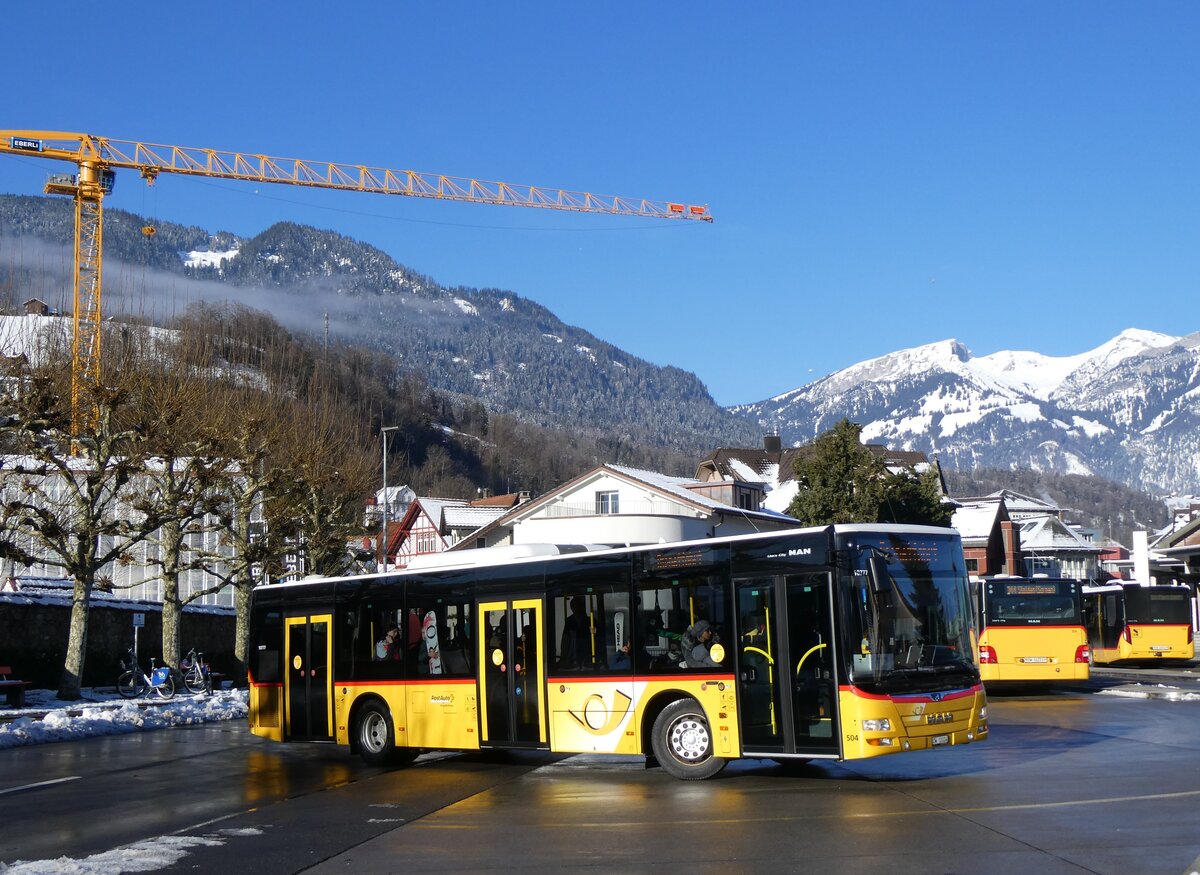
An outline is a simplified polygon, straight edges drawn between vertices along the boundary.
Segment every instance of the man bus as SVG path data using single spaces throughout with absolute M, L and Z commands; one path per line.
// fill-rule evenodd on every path
M 409 761 L 423 750 L 531 749 L 653 756 L 670 774 L 683 779 L 709 778 L 733 758 L 851 759 L 969 743 L 987 737 L 986 701 L 975 658 L 978 641 L 960 540 L 952 529 L 913 526 L 847 525 L 639 547 L 605 548 L 523 545 L 440 554 L 404 571 L 261 586 L 252 594 L 249 725 L 255 734 L 276 740 L 342 743 L 374 765 Z M 393 624 L 400 630 L 400 659 L 376 660 L 374 643 Z M 709 657 L 697 661 L 683 651 L 686 637 L 702 641 Z

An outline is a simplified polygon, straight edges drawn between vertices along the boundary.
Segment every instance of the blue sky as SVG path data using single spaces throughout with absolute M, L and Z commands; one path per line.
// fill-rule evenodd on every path
M 1200 6 L 1181 2 L 831 3 L 349 3 L 165 4 L 148 13 L 69 2 L 7 5 L 2 40 L 6 74 L 0 128 L 82 131 L 119 138 L 397 168 L 710 205 L 714 224 L 569 214 L 163 176 L 152 190 L 126 171 L 107 206 L 248 236 L 284 219 L 361 238 L 443 284 L 511 289 L 636 355 L 696 372 L 721 404 L 757 401 L 869 357 L 954 336 L 980 355 L 1008 348 L 1069 355 L 1095 347 L 1129 326 L 1183 335 L 1200 330 L 1199 144 Z M 38 193 L 52 162 L 0 155 L 0 192 Z

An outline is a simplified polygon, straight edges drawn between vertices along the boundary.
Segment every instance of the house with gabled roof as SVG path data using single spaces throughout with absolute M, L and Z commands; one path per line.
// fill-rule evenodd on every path
M 1098 560 L 1103 548 L 1087 540 L 1053 514 L 1027 517 L 1019 521 L 1020 529 L 1021 549 L 1025 562 L 1025 574 L 1040 574 L 1084 580 L 1096 580 L 1100 578 Z
M 698 463 L 695 478 L 709 483 L 722 482 L 734 484 L 734 494 L 738 495 L 737 487 L 761 490 L 760 507 L 785 514 L 800 487 L 794 476 L 796 460 L 813 451 L 811 445 L 783 448 L 779 436 L 766 435 L 762 448 L 718 448 Z M 890 473 L 906 472 L 918 476 L 933 468 L 938 471 L 942 495 L 947 494 L 940 467 L 922 452 L 893 450 L 881 444 L 863 444 L 874 454 L 882 460 Z
M 955 510 L 950 524 L 961 536 L 968 573 L 972 576 L 984 577 L 1000 574 L 1019 575 L 1023 570 L 1019 530 L 1010 518 L 1004 501 L 961 505 Z
M 473 533 L 488 526 L 499 518 L 507 514 L 521 497 L 485 497 L 471 502 L 458 499 L 430 498 L 417 498 L 411 502 L 399 522 L 388 530 L 388 567 L 403 568 L 415 557 L 443 552 L 472 537 Z
M 456 548 L 532 543 L 628 545 L 683 541 L 715 536 L 778 530 L 801 525 L 796 519 L 770 510 L 739 507 L 729 501 L 723 485 L 605 463 L 517 508 L 487 528 L 472 534 L 479 544 L 460 543 Z

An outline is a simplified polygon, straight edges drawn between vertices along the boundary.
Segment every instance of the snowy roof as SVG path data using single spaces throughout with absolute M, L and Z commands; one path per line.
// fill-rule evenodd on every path
M 1101 553 L 1104 549 L 1086 541 L 1077 533 L 1065 525 L 1055 516 L 1048 515 L 1021 520 L 1021 549 L 1028 552 L 1045 551 L 1063 551 Z
M 445 506 L 442 511 L 444 525 L 448 528 L 454 528 L 475 530 L 489 524 L 503 516 L 508 512 L 508 508 L 499 506 Z
M 601 467 L 652 487 L 682 502 L 699 506 L 712 511 L 723 512 L 733 512 L 739 514 L 764 517 L 795 522 L 794 518 L 772 510 L 748 511 L 711 498 L 688 487 L 704 487 L 712 485 L 694 478 L 676 477 L 651 471 L 610 464 Z
M 964 542 L 971 540 L 988 540 L 993 531 L 1000 508 L 999 503 L 989 503 L 964 506 L 957 509 L 953 514 L 950 525 L 959 532 Z

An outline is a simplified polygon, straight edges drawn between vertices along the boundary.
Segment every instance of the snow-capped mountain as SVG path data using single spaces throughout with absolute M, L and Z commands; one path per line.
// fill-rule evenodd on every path
M 943 464 L 956 469 L 1020 467 L 1100 476 L 1150 491 L 1181 492 L 1200 490 L 1200 333 L 1179 337 L 1130 328 L 1096 349 L 1073 356 L 1054 357 L 1026 351 L 1004 351 L 976 358 L 961 342 L 946 340 L 868 360 L 766 401 L 734 407 L 731 411 L 781 435 L 785 443 L 805 443 L 845 417 L 863 425 L 863 439 L 893 447 L 936 454 Z

